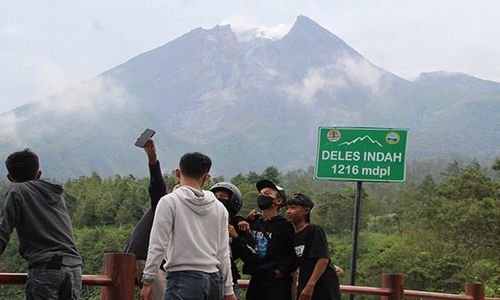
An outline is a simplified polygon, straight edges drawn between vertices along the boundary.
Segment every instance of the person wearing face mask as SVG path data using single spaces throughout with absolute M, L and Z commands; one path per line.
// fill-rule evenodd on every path
M 240 299 L 239 287 L 237 281 L 241 278 L 235 261 L 239 258 L 239 254 L 238 249 L 235 245 L 240 242 L 240 235 L 236 230 L 238 222 L 245 219 L 241 216 L 236 215 L 240 210 L 243 204 L 243 197 L 237 186 L 227 182 L 220 182 L 213 185 L 209 190 L 214 193 L 215 197 L 224 205 L 229 214 L 229 225 L 228 223 L 229 240 L 231 248 L 231 271 L 233 279 L 233 290 L 236 297 Z
M 269 180 L 262 180 L 256 183 L 256 187 L 259 193 L 257 204 L 262 213 L 252 213 L 247 220 L 238 222 L 238 229 L 243 230 L 248 229 L 249 238 L 238 245 L 244 265 L 243 273 L 252 275 L 246 295 L 246 300 L 287 300 L 292 299 L 292 278 L 291 274 L 295 268 L 296 260 L 293 247 L 294 227 L 283 216 L 279 215 L 279 210 L 286 200 L 285 191 Z
M 228 213 L 223 204 L 217 200 L 212 192 L 201 190 L 204 183 L 210 179 L 209 173 L 212 163 L 210 157 L 197 152 L 184 154 L 181 158 L 176 174 L 180 181 L 180 186 L 172 192 L 161 198 L 157 206 L 150 236 L 149 246 L 146 263 L 143 273 L 141 296 L 141 300 L 150 300 L 152 289 L 162 258 L 166 261 L 164 268 L 167 273 L 167 286 L 164 299 L 174 300 L 187 299 L 212 300 L 236 300 L 232 287 L 233 283 L 230 266 L 228 222 Z

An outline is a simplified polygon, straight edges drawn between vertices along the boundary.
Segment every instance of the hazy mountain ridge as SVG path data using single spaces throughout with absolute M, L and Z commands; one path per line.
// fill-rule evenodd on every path
M 439 72 L 424 73 L 413 82 L 401 78 L 373 64 L 339 38 L 306 17 L 300 16 L 288 33 L 280 39 L 263 39 L 239 40 L 228 24 L 210 29 L 198 28 L 160 47 L 140 55 L 60 95 L 22 107 L 0 116 L 0 148 L 4 154 L 28 146 L 39 152 L 46 162 L 45 167 L 52 177 L 78 176 L 96 170 L 102 174 L 129 173 L 144 175 L 146 171 L 144 154 L 132 145 L 135 138 L 146 126 L 156 129 L 159 154 L 166 169 L 175 167 L 180 154 L 189 151 L 202 151 L 214 157 L 214 173 L 227 175 L 261 169 L 273 163 L 281 169 L 304 167 L 314 163 L 317 131 L 318 126 L 375 126 L 409 128 L 409 159 L 446 155 L 452 152 L 464 152 L 478 158 L 500 156 L 500 142 L 496 140 L 500 132 L 500 122 L 497 116 L 500 111 L 500 83 L 483 80 L 468 75 Z

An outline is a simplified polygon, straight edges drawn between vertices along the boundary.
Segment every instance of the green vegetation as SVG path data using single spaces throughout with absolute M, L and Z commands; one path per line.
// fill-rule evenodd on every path
M 446 169 L 432 172 L 433 176 L 424 174 L 408 176 L 411 180 L 405 184 L 365 184 L 363 189 L 360 242 L 357 285 L 379 286 L 381 273 L 402 273 L 407 276 L 406 287 L 410 289 L 456 293 L 462 293 L 466 282 L 484 282 L 488 296 L 498 296 L 500 292 L 500 238 L 500 164 L 498 158 L 490 168 L 483 168 L 475 161 L 467 165 L 457 162 L 450 164 Z M 131 176 L 118 176 L 102 179 L 96 172 L 88 176 L 68 180 L 65 184 L 65 195 L 75 231 L 78 247 L 84 258 L 84 274 L 101 274 L 103 253 L 123 251 L 128 236 L 149 205 L 147 190 L 148 179 L 138 179 Z M 245 201 L 241 214 L 244 215 L 256 206 L 255 182 L 262 178 L 269 178 L 286 188 L 288 196 L 299 191 L 310 195 L 316 204 L 313 214 L 313 222 L 322 225 L 328 234 L 333 263 L 344 268 L 346 274 L 342 276 L 342 284 L 348 284 L 349 277 L 354 189 L 354 183 L 319 181 L 313 180 L 313 169 L 292 171 L 282 175 L 276 167 L 268 167 L 261 173 L 252 172 L 235 176 L 230 180 L 241 188 Z M 19 255 L 17 238 L 14 233 L 5 252 L 0 258 L 0 272 L 26 272 L 26 264 Z M 24 299 L 23 289 L 19 287 L 0 286 L 0 299 Z M 99 299 L 99 288 L 85 288 L 82 299 Z M 168 173 L 165 178 L 170 189 L 176 182 L 175 176 Z M 1 204 L 8 184 L 2 180 L 0 184 Z M 209 184 L 225 179 L 219 176 L 213 179 Z

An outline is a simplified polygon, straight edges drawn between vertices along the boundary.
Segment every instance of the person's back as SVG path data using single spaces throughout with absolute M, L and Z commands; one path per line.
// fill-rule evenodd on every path
M 219 252 L 223 240 L 227 241 L 227 249 L 229 246 L 228 237 L 224 237 L 221 228 L 227 228 L 227 212 L 221 203 L 217 201 L 213 193 L 206 191 L 200 191 L 190 187 L 181 187 L 164 197 L 160 202 L 155 218 L 155 222 L 166 224 L 170 224 L 173 228 L 171 237 L 164 237 L 169 239 L 167 254 L 168 259 L 164 269 L 170 272 L 175 271 L 194 270 L 208 272 L 217 272 L 218 258 L 215 254 Z M 161 233 L 152 229 L 151 235 L 157 236 L 162 234 Z M 171 223 L 169 213 L 175 216 Z
M 217 200 L 212 192 L 202 190 L 202 186 L 209 178 L 208 172 L 211 166 L 211 159 L 200 153 L 188 153 L 182 156 L 176 174 L 180 181 L 180 187 L 173 192 L 163 197 L 158 204 L 151 232 L 147 259 L 142 278 L 143 286 L 141 293 L 142 299 L 150 299 L 152 288 L 159 265 L 162 259 L 166 260 L 165 269 L 168 273 L 165 299 L 173 300 L 182 299 L 219 300 L 224 296 L 225 300 L 235 300 L 232 287 L 229 253 L 228 214 L 223 205 Z
M 5 162 L 9 173 L 8 178 L 14 183 L 7 193 L 5 203 L 0 215 L 0 254 L 4 251 L 13 229 L 15 228 L 20 242 L 20 253 L 27 260 L 29 269 L 26 287 L 26 295 L 28 299 L 78 299 L 81 288 L 81 258 L 76 248 L 68 212 L 63 199 L 63 188 L 59 185 L 40 180 L 41 172 L 38 168 L 38 157 L 27 149 L 11 154 Z

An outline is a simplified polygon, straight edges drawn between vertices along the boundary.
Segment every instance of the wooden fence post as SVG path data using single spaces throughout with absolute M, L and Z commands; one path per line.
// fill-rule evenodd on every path
M 485 288 L 484 284 L 478 283 L 467 283 L 465 287 L 465 294 L 473 297 L 474 299 L 475 300 L 484 300 L 485 298 Z
M 384 288 L 388 288 L 392 290 L 391 295 L 392 296 L 382 296 L 381 299 L 384 300 L 403 300 L 404 287 L 405 279 L 404 275 L 400 274 L 383 274 L 382 277 L 382 287 Z
M 135 294 L 136 259 L 135 254 L 125 253 L 107 253 L 104 255 L 103 274 L 111 277 L 114 285 L 103 287 L 101 295 L 101 300 L 134 300 Z

